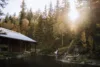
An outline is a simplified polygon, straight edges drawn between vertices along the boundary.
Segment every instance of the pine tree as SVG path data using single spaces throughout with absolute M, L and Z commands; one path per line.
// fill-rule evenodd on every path
M 94 41 L 94 46 L 93 44 L 94 48 L 92 49 L 99 50 L 100 53 L 100 48 L 97 48 L 100 43 L 99 39 L 100 41 L 100 18 L 99 20 L 100 14 L 100 0 L 91 0 L 89 1 L 90 3 L 91 16 L 90 14 L 91 18 L 91 24 L 89 28 L 90 29 L 89 32 L 91 33 L 87 33 L 90 35 L 91 34 L 94 40 L 93 43 Z
M 2 8 L 5 8 L 5 5 L 7 5 L 7 0 L 0 0 L 0 8 L 1 6 L 0 11 L 0 15 L 3 15 Z
M 25 10 L 26 8 L 25 0 L 22 1 L 21 9 L 19 23 L 20 21 L 19 25 L 20 23 L 20 32 L 25 34 L 28 33 L 24 31 L 28 29 L 24 26 L 30 23 L 29 22 L 27 19 Z M 27 25 L 27 27 L 28 27 L 28 26 Z M 25 28 L 25 29 L 24 30 L 24 28 Z
M 50 1 L 49 10 L 49 15 L 48 13 L 50 19 L 51 16 L 52 18 L 53 12 L 52 1 L 51 3 Z
M 8 12 L 5 18 L 5 21 L 3 22 L 7 23 L 9 20 L 9 15 Z
M 53 32 L 54 19 L 54 15 L 53 10 L 52 3 L 51 1 L 49 8 L 49 15 L 48 16 L 50 17 L 47 18 L 46 27 L 46 41 L 49 46 L 50 44 L 50 48 L 53 44 L 53 39 L 54 41 Z
M 27 17 L 28 21 L 29 19 L 29 25 L 30 25 L 33 18 L 33 15 L 32 10 L 31 8 L 29 12 L 28 10 Z
M 59 0 L 57 0 L 56 7 L 56 13 L 55 11 L 56 15 L 55 16 L 56 20 L 57 20 L 59 16 L 60 10 Z
M 23 18 L 24 20 L 26 17 L 25 9 L 26 7 L 25 0 L 22 1 L 21 9 L 22 9 L 20 13 L 20 25 L 23 23 L 21 22 Z
M 66 0 L 62 0 L 62 6 L 63 4 L 62 8 L 62 12 L 65 13 L 63 14 L 68 13 L 68 6 L 69 8 L 68 1 Z
M 44 39 L 43 27 L 43 22 L 42 15 L 41 15 L 38 20 L 38 24 L 35 32 L 35 37 L 37 41 L 38 41 L 40 45 L 43 45 L 43 39 L 44 41 L 43 37 Z
M 16 23 L 15 13 L 13 16 L 9 16 L 9 21 L 14 24 Z
M 47 16 L 47 5 L 45 5 L 44 12 L 45 19 Z

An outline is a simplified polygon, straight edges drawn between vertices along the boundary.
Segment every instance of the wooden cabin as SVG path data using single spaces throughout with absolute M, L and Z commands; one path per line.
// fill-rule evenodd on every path
M 21 34 L 14 31 L 13 31 L 0 27 L 0 52 L 6 51 L 11 52 L 18 52 L 31 51 L 32 44 L 33 46 L 36 45 L 36 41 L 26 36 Z

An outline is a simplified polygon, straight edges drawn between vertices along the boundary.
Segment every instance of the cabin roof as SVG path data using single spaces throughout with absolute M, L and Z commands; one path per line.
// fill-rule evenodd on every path
M 21 41 L 26 41 L 34 43 L 36 43 L 36 41 L 20 33 L 7 29 L 0 27 L 0 37 L 8 38 L 12 39 L 23 40 Z

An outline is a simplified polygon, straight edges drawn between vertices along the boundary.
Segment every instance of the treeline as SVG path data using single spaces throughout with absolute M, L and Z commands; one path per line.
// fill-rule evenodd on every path
M 62 44 L 65 45 L 69 44 L 70 38 L 70 37 L 67 33 L 66 35 L 67 31 L 67 19 L 66 21 L 67 17 L 66 18 L 67 14 L 68 6 L 68 2 L 67 0 L 63 0 L 62 3 L 62 7 L 60 4 L 59 0 L 57 0 L 57 4 L 56 4 L 55 8 L 53 8 L 52 3 L 52 1 L 49 5 L 49 7 L 48 9 L 46 5 L 44 8 L 44 12 L 42 12 L 39 10 L 35 12 L 32 12 L 32 9 L 26 11 L 26 5 L 24 0 L 23 1 L 21 6 L 21 10 L 18 17 L 16 17 L 16 14 L 15 14 L 11 16 L 8 13 L 5 17 L 1 23 L 1 27 L 2 27 L 13 30 L 19 32 L 36 40 L 37 40 L 37 41 L 39 45 L 39 47 L 48 48 L 56 49 L 57 48 L 61 46 L 63 46 L 61 45 L 62 43 L 62 38 L 63 36 L 63 41 L 64 43 Z
M 93 40 L 92 34 L 88 37 L 87 33 L 88 34 L 93 32 L 94 27 L 93 30 L 91 27 L 91 26 L 95 25 L 90 23 L 92 22 L 91 19 L 92 16 L 91 15 L 90 6 L 86 6 L 84 10 L 83 7 L 84 9 L 84 4 L 82 7 L 81 3 L 83 2 L 82 0 L 78 0 L 77 3 L 77 8 L 79 11 L 81 15 L 82 19 L 81 18 L 77 21 L 76 21 L 78 25 L 77 31 L 74 32 L 70 31 L 70 25 L 71 21 L 69 21 L 68 14 L 69 8 L 69 4 L 68 0 L 62 0 L 62 2 L 58 0 L 57 0 L 55 8 L 53 8 L 52 3 L 52 1 L 49 5 L 49 7 L 48 9 L 46 5 L 43 12 L 42 12 L 39 10 L 35 12 L 32 11 L 32 9 L 26 11 L 26 5 L 24 0 L 22 1 L 21 10 L 18 17 L 16 17 L 16 14 L 15 14 L 11 16 L 8 13 L 6 16 L 2 21 L 0 25 L 2 27 L 19 32 L 34 39 L 38 42 L 38 48 L 42 48 L 40 49 L 50 52 L 54 51 L 60 47 L 69 46 L 72 40 L 75 39 L 77 40 L 78 38 L 78 41 L 82 41 L 83 45 L 82 43 L 83 46 L 88 47 L 88 45 L 86 46 L 87 42 L 88 42 L 92 43 L 92 47 L 91 44 L 89 44 L 92 50 L 93 46 L 93 43 L 90 41 L 92 38 Z M 86 32 L 88 28 L 89 30 L 90 28 L 90 31 Z M 91 28 L 92 30 L 92 32 L 91 32 Z M 85 44 L 83 43 L 84 41 L 85 43 Z M 90 37 L 90 39 L 89 41 L 89 39 Z M 74 33 L 76 34 L 73 34 Z

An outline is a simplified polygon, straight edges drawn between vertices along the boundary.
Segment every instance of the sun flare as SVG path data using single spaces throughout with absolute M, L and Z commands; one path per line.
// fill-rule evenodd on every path
M 79 13 L 77 9 L 76 10 L 75 0 L 69 0 L 69 5 L 70 7 L 68 15 L 70 20 L 73 21 L 74 21 L 79 17 Z
M 71 10 L 68 15 L 70 19 L 70 20 L 75 21 L 79 16 L 78 12 L 75 10 Z

